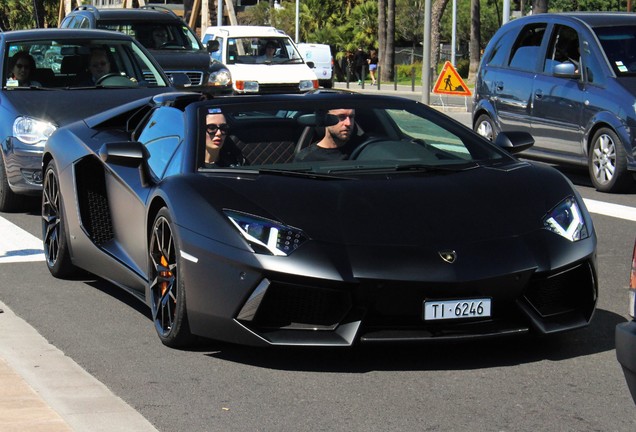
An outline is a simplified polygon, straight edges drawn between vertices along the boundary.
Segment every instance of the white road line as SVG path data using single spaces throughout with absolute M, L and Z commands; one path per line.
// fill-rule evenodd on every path
M 27 232 L 0 216 L 0 263 L 39 261 L 45 261 L 41 240 Z M 585 204 L 591 213 L 623 219 L 632 221 L 636 221 L 636 207 L 632 207 L 604 202 L 588 199 L 584 199 Z
M 45 261 L 43 249 L 42 241 L 38 238 L 23 230 L 14 224 L 5 219 L 0 216 L 0 263 L 39 261 Z
M 628 220 L 632 221 L 636 221 L 636 208 L 627 206 L 609 203 L 588 199 L 584 199 L 585 204 L 591 214 L 592 213 Z

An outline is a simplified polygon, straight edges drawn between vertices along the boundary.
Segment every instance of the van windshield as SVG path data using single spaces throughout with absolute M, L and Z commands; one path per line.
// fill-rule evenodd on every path
M 228 38 L 227 64 L 294 64 L 305 63 L 289 37 L 242 37 L 238 38 Z
M 616 27 L 608 27 L 596 28 L 595 31 L 599 40 L 612 68 L 617 76 L 632 76 L 636 75 L 636 26 L 620 26 Z

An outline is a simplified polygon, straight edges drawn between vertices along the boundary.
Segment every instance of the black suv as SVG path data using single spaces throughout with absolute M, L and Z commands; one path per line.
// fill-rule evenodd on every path
M 87 4 L 76 8 L 62 20 L 60 27 L 80 29 L 101 29 L 121 32 L 132 36 L 151 52 L 168 76 L 180 73 L 186 74 L 191 83 L 181 87 L 176 79 L 175 86 L 216 95 L 232 95 L 232 86 L 231 73 L 224 64 L 212 59 L 195 34 L 182 19 L 169 9 L 156 6 L 147 6 L 136 9 L 118 9 L 114 8 L 98 9 Z

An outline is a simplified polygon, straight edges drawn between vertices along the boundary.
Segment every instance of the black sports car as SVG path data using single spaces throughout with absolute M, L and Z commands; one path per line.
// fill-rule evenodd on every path
M 44 155 L 43 238 L 47 266 L 54 276 L 63 278 L 79 267 L 107 279 L 148 304 L 160 339 L 168 346 L 185 346 L 197 335 L 241 344 L 339 346 L 357 343 L 442 340 L 537 333 L 548 334 L 587 326 L 592 317 L 597 299 L 596 236 L 590 215 L 573 185 L 557 170 L 517 160 L 509 154 L 526 148 L 534 142 L 527 133 L 501 133 L 493 144 L 443 114 L 420 103 L 396 97 L 317 92 L 313 94 L 258 96 L 204 100 L 196 93 L 173 93 L 156 96 L 146 107 L 122 106 L 57 130 L 47 142 Z
M 41 161 L 44 144 L 50 135 L 56 128 L 99 112 L 132 101 L 171 91 L 172 86 L 168 78 L 145 48 L 128 35 L 98 30 L 38 29 L 4 32 L 0 32 L 0 67 L 2 71 L 0 94 L 0 211 L 13 211 L 22 209 L 25 196 L 42 194 Z M 89 71 L 91 54 L 95 50 L 105 51 L 110 62 L 109 73 L 94 82 Z M 28 71 L 28 79 L 24 80 L 15 75 L 24 68 Z

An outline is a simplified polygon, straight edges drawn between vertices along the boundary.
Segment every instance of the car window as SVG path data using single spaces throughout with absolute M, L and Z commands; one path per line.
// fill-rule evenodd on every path
M 589 83 L 603 86 L 606 82 L 606 74 L 602 65 L 599 59 L 602 58 L 596 51 L 594 51 L 591 45 L 588 41 L 583 41 L 582 46 L 583 47 L 581 56 L 582 62 L 585 72 L 585 78 Z
M 105 52 L 110 64 L 110 73 L 120 78 L 116 84 L 103 83 L 104 86 L 125 87 L 133 88 L 138 87 L 167 87 L 168 83 L 162 76 L 159 70 L 139 47 L 130 41 L 100 39 L 96 40 L 84 39 L 58 39 L 41 41 L 17 42 L 10 44 L 5 51 L 14 55 L 18 52 L 23 51 L 29 53 L 35 62 L 35 67 L 29 79 L 38 87 L 53 88 L 76 88 L 96 85 L 94 81 L 90 81 L 89 65 L 92 51 L 99 50 Z M 23 86 L 15 78 L 12 71 L 8 67 L 2 81 L 5 88 L 19 89 Z M 13 61 L 9 57 L 4 59 L 5 64 L 10 65 Z
M 513 46 L 511 52 L 509 66 L 513 68 L 530 71 L 535 70 L 540 48 L 546 28 L 546 23 L 533 23 L 523 28 Z
M 512 31 L 508 31 L 499 38 L 493 45 L 489 52 L 486 53 L 486 57 L 484 59 L 484 64 L 487 64 L 491 66 L 502 66 L 504 65 L 511 46 L 515 38 L 511 37 Z
M 301 55 L 296 49 L 289 37 L 241 37 L 237 38 L 228 38 L 228 43 L 227 64 L 241 63 L 250 64 L 262 63 L 268 61 L 283 64 L 295 64 L 304 62 Z M 274 51 L 273 58 L 269 59 L 265 58 L 268 45 L 274 46 Z
M 575 70 L 579 72 L 580 58 L 579 38 L 576 30 L 570 27 L 561 25 L 556 25 L 553 30 L 551 40 L 546 53 L 546 57 L 544 60 L 544 72 L 551 74 L 556 65 L 564 63 L 570 63 L 575 65 Z
M 277 105 L 277 110 L 271 110 L 269 106 L 254 108 L 223 106 L 208 107 L 200 112 L 199 157 L 199 166 L 208 169 L 235 167 L 246 167 L 294 171 L 298 170 L 330 174 L 341 170 L 361 172 L 371 169 L 394 169 L 399 166 L 458 167 L 479 163 L 493 164 L 509 158 L 489 142 L 478 140 L 472 132 L 416 108 L 409 110 L 399 106 L 368 106 L 366 99 L 345 109 L 334 107 L 315 107 L 299 104 Z M 312 151 L 325 136 L 338 133 L 346 124 L 348 129 L 340 149 L 333 149 L 332 153 L 342 152 L 335 159 L 307 159 L 306 154 Z M 223 114 L 224 118 L 214 120 L 227 123 L 227 128 L 219 132 L 219 128 L 209 129 L 206 124 L 209 113 Z M 203 163 L 202 157 L 220 146 L 212 141 L 219 138 L 221 151 L 216 161 Z
M 202 47 L 197 38 L 192 32 L 187 25 L 175 22 L 138 21 L 134 22 L 108 21 L 99 21 L 97 27 L 101 29 L 120 32 L 131 36 L 138 40 L 143 46 L 149 49 L 188 50 L 200 50 Z
M 619 76 L 627 76 L 636 74 L 636 26 L 617 26 L 615 27 L 609 27 L 595 28 L 594 30 L 599 40 L 607 58 L 614 72 Z
M 145 145 L 150 155 L 148 161 L 150 168 L 156 177 L 162 178 L 174 154 L 182 140 L 183 134 L 183 112 L 174 108 L 167 107 L 154 111 L 138 139 L 138 141 Z
M 210 53 L 211 58 L 220 62 L 223 62 L 223 52 L 224 48 L 223 44 L 224 40 L 222 37 L 218 37 L 214 39 L 219 42 L 218 43 L 218 50 L 214 52 Z M 207 43 L 207 39 L 204 39 L 203 44 Z

